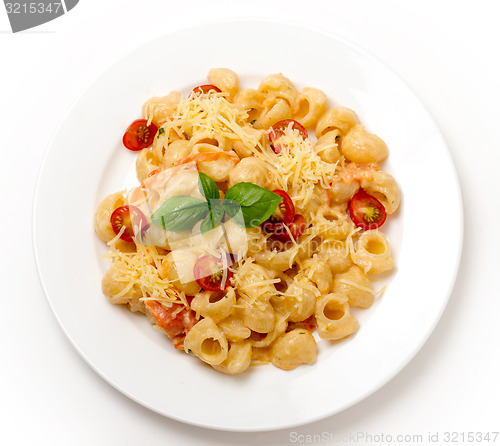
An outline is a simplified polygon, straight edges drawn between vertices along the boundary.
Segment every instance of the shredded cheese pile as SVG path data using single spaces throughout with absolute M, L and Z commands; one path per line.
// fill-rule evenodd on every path
M 294 279 L 294 284 L 304 291 L 308 291 L 313 293 L 317 297 L 321 296 L 321 294 L 317 287 L 312 284 L 307 276 L 303 273 L 299 273 Z M 297 303 L 294 305 L 298 307 L 298 303 L 303 301 L 302 295 L 298 295 L 292 294 L 286 292 L 280 293 L 282 292 L 277 292 L 277 294 L 281 294 L 284 296 L 297 297 Z
M 293 200 L 296 207 L 300 210 L 305 209 L 314 196 L 316 186 L 320 186 L 325 189 L 330 189 L 333 180 L 339 168 L 336 164 L 324 162 L 314 149 L 314 142 L 309 138 L 303 139 L 299 131 L 295 129 L 288 128 L 280 138 L 281 151 L 278 155 L 271 149 L 258 152 L 254 151 L 255 156 L 265 161 L 270 165 L 274 178 L 281 188 L 289 194 Z
M 237 269 L 236 269 L 233 277 L 235 288 L 244 287 L 245 290 L 258 290 L 251 294 L 242 290 L 239 290 L 239 295 L 252 305 L 262 310 L 265 310 L 265 305 L 264 300 L 257 298 L 269 292 L 270 289 L 275 292 L 273 288 L 268 288 L 273 286 L 273 284 L 281 282 L 279 278 L 276 279 L 268 278 L 261 279 L 254 269 L 255 264 L 253 258 L 247 258 L 243 260 L 239 260 Z
M 162 126 L 168 135 L 170 128 L 180 136 L 184 133 L 191 135 L 201 131 L 205 131 L 211 135 L 218 135 L 234 141 L 240 141 L 251 150 L 259 143 L 260 135 L 257 136 L 248 131 L 248 126 L 246 120 L 248 116 L 246 112 L 239 109 L 237 105 L 231 103 L 221 94 L 201 95 L 191 94 L 189 97 L 180 101 L 174 114 L 171 120 L 166 121 Z
M 144 297 L 140 300 L 156 300 L 169 306 L 172 303 L 181 303 L 187 305 L 187 301 L 184 293 L 177 291 L 173 285 L 166 279 L 162 279 L 160 275 L 161 267 L 162 262 L 166 255 L 159 254 L 157 248 L 153 246 L 147 246 L 137 243 L 137 252 L 122 252 L 116 249 L 112 240 L 110 243 L 111 251 L 105 255 L 119 272 L 121 281 L 129 283 L 116 297 L 125 296 L 133 287 L 139 287 Z

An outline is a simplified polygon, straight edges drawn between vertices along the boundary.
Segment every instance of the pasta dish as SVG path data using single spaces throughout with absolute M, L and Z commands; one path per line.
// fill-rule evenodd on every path
M 300 90 L 282 74 L 269 75 L 255 88 L 240 89 L 237 73 L 225 68 L 214 68 L 208 74 L 208 83 L 194 88 L 186 97 L 176 90 L 162 97 L 151 97 L 142 107 L 143 118 L 132 122 L 123 135 L 124 148 L 137 152 L 136 167 L 138 186 L 110 194 L 99 203 L 95 217 L 95 229 L 99 238 L 109 246 L 109 267 L 102 280 L 102 291 L 112 304 L 126 305 L 131 311 L 144 313 L 152 324 L 172 341 L 173 347 L 197 357 L 221 373 L 241 374 L 251 365 L 270 363 L 284 371 L 316 362 L 317 343 L 340 340 L 355 334 L 360 326 L 351 308 L 369 309 L 377 293 L 372 283 L 378 275 L 394 269 L 389 240 L 379 228 L 399 207 L 400 195 L 396 180 L 379 166 L 389 156 L 386 144 L 361 123 L 355 111 L 342 106 L 330 106 L 325 93 L 311 86 Z

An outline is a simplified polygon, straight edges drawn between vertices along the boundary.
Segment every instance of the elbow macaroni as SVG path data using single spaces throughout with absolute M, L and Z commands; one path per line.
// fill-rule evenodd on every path
M 294 118 L 304 126 L 307 127 L 313 127 L 326 110 L 327 104 L 327 97 L 321 90 L 314 88 L 306 87 L 296 97 L 294 109 Z
M 198 357 L 203 361 L 211 365 L 218 365 L 225 361 L 228 355 L 228 342 L 223 332 L 215 323 L 211 318 L 207 317 L 199 321 L 187 334 L 184 341 L 184 345 L 185 351 Z
M 350 129 L 359 123 L 359 119 L 356 113 L 351 109 L 344 107 L 337 107 L 330 109 L 321 116 L 316 125 L 316 134 L 318 138 L 323 136 L 332 131 L 339 130 L 339 135 L 342 136 L 346 135 Z
M 344 338 L 354 333 L 358 330 L 359 324 L 357 320 L 351 314 L 347 296 L 335 293 L 332 293 L 321 297 L 317 302 L 315 314 L 318 327 L 318 332 L 320 337 L 325 339 L 336 340 Z
M 375 163 L 379 163 L 385 160 L 388 155 L 388 150 L 384 141 L 376 135 L 368 132 L 365 129 L 363 125 L 354 125 L 347 133 L 342 140 L 341 147 L 341 151 L 347 159 L 353 162 L 362 164 Z
M 212 68 L 208 74 L 208 82 L 217 88 L 207 92 L 191 92 L 187 98 L 177 91 L 147 100 L 142 109 L 144 118 L 159 128 L 151 147 L 140 151 L 136 160 L 136 173 L 141 186 L 109 195 L 98 204 L 94 222 L 97 236 L 110 246 L 110 267 L 102 279 L 102 291 L 109 301 L 143 313 L 174 341 L 175 347 L 197 357 L 217 371 L 230 375 L 244 373 L 252 364 L 265 361 L 285 371 L 316 362 L 318 345 L 312 333 L 317 329 L 320 339 L 336 341 L 355 334 L 360 327 L 350 308 L 368 309 L 375 303 L 374 276 L 392 270 L 395 266 L 388 238 L 378 229 L 361 230 L 351 219 L 348 209 L 350 200 L 361 189 L 380 201 L 388 214 L 396 213 L 401 201 L 399 188 L 393 176 L 378 166 L 388 157 L 388 146 L 377 136 L 366 131 L 355 111 L 343 106 L 328 108 L 328 98 L 322 90 L 310 87 L 299 89 L 281 73 L 266 76 L 257 88 L 241 88 L 238 74 L 226 68 Z M 304 220 L 303 232 L 293 240 L 284 242 L 263 231 L 259 226 L 243 229 L 224 216 L 220 225 L 202 236 L 198 225 L 190 232 L 165 231 L 150 222 L 150 217 L 165 200 L 179 195 L 203 200 L 198 171 L 214 179 L 222 199 L 229 188 L 239 183 L 249 182 L 264 188 L 285 191 Z M 222 249 L 233 254 L 233 260 L 220 271 L 212 271 L 212 278 L 232 273 L 228 286 L 214 291 L 203 286 L 193 272 L 201 257 Z M 112 226 L 111 215 L 128 204 L 138 207 L 148 219 L 148 224 L 128 242 Z M 274 123 L 290 119 L 296 120 L 309 130 L 309 137 L 303 137 L 289 126 L 280 137 L 280 153 L 270 141 L 269 134 Z M 161 304 L 151 305 L 150 299 Z

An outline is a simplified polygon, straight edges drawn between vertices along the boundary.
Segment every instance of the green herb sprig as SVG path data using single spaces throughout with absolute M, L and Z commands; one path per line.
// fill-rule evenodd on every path
M 218 226 L 226 214 L 242 227 L 251 228 L 259 225 L 268 219 L 274 212 L 283 199 L 273 192 L 249 182 L 237 183 L 226 192 L 224 200 L 220 198 L 220 193 L 214 180 L 204 173 L 199 173 L 198 187 L 205 200 L 199 198 L 183 195 L 175 196 L 168 199 L 161 205 L 151 217 L 151 221 L 156 225 L 166 230 L 173 231 L 190 231 L 198 221 L 202 220 L 200 230 L 204 234 Z

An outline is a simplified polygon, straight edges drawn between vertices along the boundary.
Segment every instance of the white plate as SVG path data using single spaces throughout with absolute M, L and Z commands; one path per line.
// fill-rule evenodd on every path
M 451 292 L 460 256 L 462 236 L 462 212 L 460 192 L 451 159 L 439 130 L 418 99 L 396 75 L 373 57 L 342 40 L 287 24 L 261 21 L 240 21 L 212 24 L 170 34 L 132 52 L 110 69 L 82 95 L 59 129 L 46 156 L 40 176 L 34 210 L 34 245 L 42 284 L 56 317 L 76 349 L 103 378 L 130 398 L 159 413 L 184 422 L 216 429 L 243 431 L 262 431 L 296 426 L 332 415 L 367 397 L 399 372 L 419 350 L 437 323 Z M 107 265 L 100 257 L 105 250 L 93 232 L 93 215 L 101 198 L 125 186 L 133 170 L 135 155 L 122 148 L 120 139 L 125 126 L 140 114 L 141 104 L 152 95 L 162 95 L 173 89 L 187 90 L 204 81 L 209 68 L 222 66 L 234 69 L 247 86 L 255 86 L 268 73 L 282 72 L 300 87 L 311 86 L 323 89 L 334 104 L 347 106 L 357 111 L 364 125 L 387 141 L 391 156 L 384 166 L 397 178 L 403 194 L 403 204 L 398 214 L 385 227 L 391 241 L 398 267 L 382 297 L 368 310 L 357 312 L 361 328 L 355 336 L 335 344 L 321 342 L 317 364 L 285 372 L 270 366 L 252 368 L 248 373 L 234 377 L 224 375 L 172 348 L 170 341 L 152 328 L 145 318 L 108 303 L 101 293 L 100 281 Z

